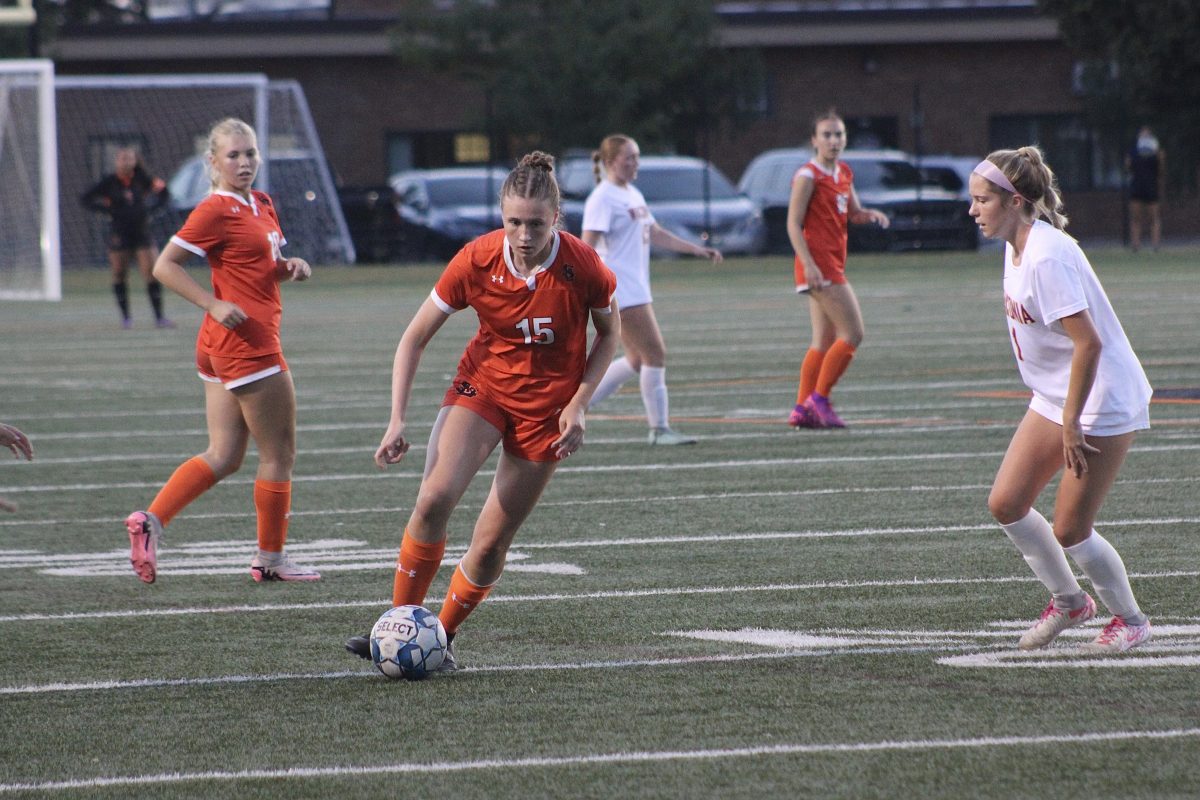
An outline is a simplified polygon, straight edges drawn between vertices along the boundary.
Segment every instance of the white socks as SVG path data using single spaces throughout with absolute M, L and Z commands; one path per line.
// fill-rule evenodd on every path
M 1001 526 L 1020 552 L 1035 574 L 1064 608 L 1073 608 L 1083 601 L 1081 589 L 1072 571 L 1061 546 L 1054 536 L 1051 524 L 1035 509 L 1031 509 L 1027 515 L 1019 521 Z
M 1129 624 L 1142 624 L 1146 619 L 1134 598 L 1123 561 L 1115 549 L 1094 529 L 1089 538 L 1075 545 L 1065 548 L 1079 567 L 1090 580 L 1094 589 L 1111 613 L 1122 618 Z
M 640 388 L 650 429 L 664 429 L 668 427 L 668 394 L 665 379 L 665 367 L 652 367 L 643 365 L 640 371 Z
M 630 365 L 625 356 L 612 361 L 589 402 L 588 407 L 590 409 L 611 395 L 626 382 L 638 374 Z
M 665 367 L 654 367 L 643 365 L 640 370 L 633 369 L 625 356 L 615 360 L 610 364 L 588 404 L 589 410 L 617 391 L 623 384 L 635 376 L 639 376 L 640 389 L 650 429 L 668 428 L 669 403 L 665 377 Z

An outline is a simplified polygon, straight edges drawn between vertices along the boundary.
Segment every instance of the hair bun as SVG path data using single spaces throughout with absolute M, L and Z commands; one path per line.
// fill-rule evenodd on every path
M 555 160 L 553 156 L 541 151 L 534 151 L 525 155 L 519 162 L 518 167 L 543 169 L 549 172 L 553 172 Z

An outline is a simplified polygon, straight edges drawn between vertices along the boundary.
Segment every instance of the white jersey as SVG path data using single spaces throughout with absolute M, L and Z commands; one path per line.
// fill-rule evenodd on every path
M 1072 238 L 1040 219 L 1031 228 L 1019 266 L 1013 266 L 1011 245 L 1006 245 L 1003 285 L 1005 309 L 1013 349 L 1022 379 L 1034 394 L 1029 408 L 1060 425 L 1069 383 L 1074 347 L 1060 320 L 1086 309 L 1100 335 L 1102 350 L 1095 380 L 1080 417 L 1083 431 L 1097 435 L 1114 435 L 1148 427 L 1148 405 L 1153 390 L 1095 273 L 1080 247 Z
M 649 279 L 650 231 L 655 221 L 641 192 L 633 185 L 619 186 L 606 179 L 600 182 L 589 195 L 585 203 L 582 230 L 603 233 L 603 240 L 598 245 L 597 250 L 607 266 L 617 275 L 616 301 L 621 309 L 650 303 L 652 299 Z

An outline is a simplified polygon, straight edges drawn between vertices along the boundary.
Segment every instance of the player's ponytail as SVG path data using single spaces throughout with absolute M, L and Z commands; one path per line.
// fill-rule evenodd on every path
M 618 133 L 614 133 L 607 136 L 603 139 L 599 147 L 592 155 L 594 177 L 596 183 L 600 183 L 605 176 L 605 168 L 617 158 L 622 148 L 634 141 L 631 137 Z
M 988 155 L 987 159 L 998 167 L 1019 194 L 1031 205 L 1035 218 L 1041 216 L 1059 230 L 1064 230 L 1070 220 L 1062 213 L 1064 207 L 1056 177 L 1046 162 L 1041 149 L 1034 144 L 1014 150 L 998 150 Z

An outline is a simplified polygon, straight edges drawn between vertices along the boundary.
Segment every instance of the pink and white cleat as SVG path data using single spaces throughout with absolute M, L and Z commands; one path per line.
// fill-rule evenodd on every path
M 1095 653 L 1119 653 L 1124 652 L 1148 641 L 1151 637 L 1151 627 L 1148 619 L 1140 625 L 1130 625 L 1121 616 L 1114 616 L 1097 637 L 1093 641 L 1082 645 L 1085 651 Z
M 1042 613 L 1038 621 L 1022 635 L 1017 646 L 1023 650 L 1039 649 L 1048 645 L 1066 629 L 1080 625 L 1092 619 L 1096 612 L 1095 602 L 1090 595 L 1084 593 L 1085 602 L 1083 606 L 1077 609 L 1059 608 L 1053 599 Z
M 131 548 L 130 561 L 134 571 L 144 583 L 154 583 L 156 579 L 157 545 L 163 531 L 163 527 L 157 516 L 147 511 L 135 511 L 126 518 L 125 524 L 130 540 Z
M 253 579 L 257 582 L 282 581 L 299 582 L 312 582 L 320 579 L 320 573 L 313 569 L 296 565 L 286 554 L 280 553 L 273 558 L 269 557 L 264 558 L 261 554 L 254 556 L 250 569 Z

